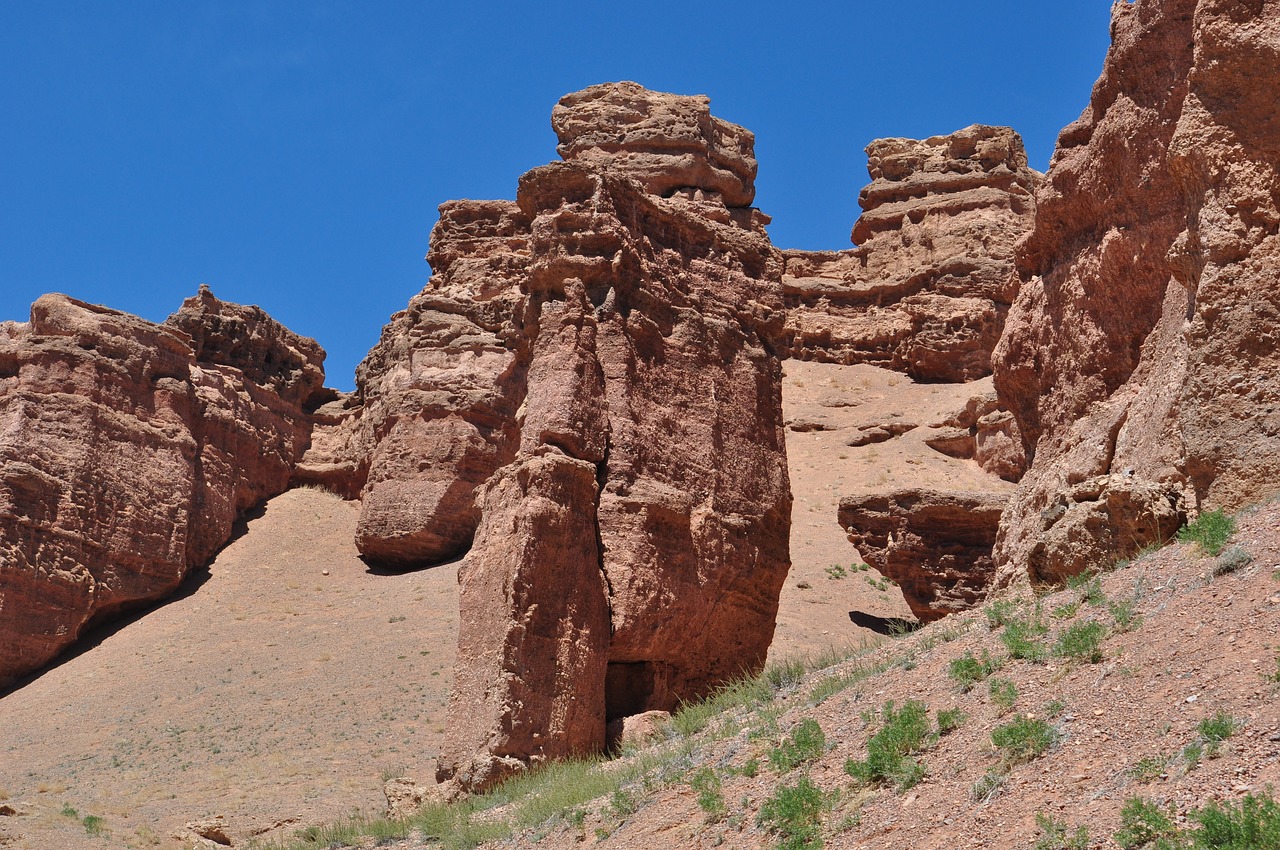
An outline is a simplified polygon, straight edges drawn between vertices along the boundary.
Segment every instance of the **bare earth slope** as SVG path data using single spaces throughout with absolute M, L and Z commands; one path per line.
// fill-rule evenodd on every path
M 440 720 L 455 651 L 457 627 L 456 568 L 449 566 L 403 575 L 371 575 L 352 544 L 358 507 L 321 491 L 301 489 L 277 497 L 215 560 L 200 588 L 126 625 L 95 646 L 0 699 L 0 801 L 25 815 L 0 818 L 0 846 L 20 849 L 184 846 L 172 835 L 190 821 L 223 814 L 228 836 L 239 844 L 263 829 L 264 838 L 349 811 L 381 812 L 383 775 L 425 775 L 442 739 Z M 89 836 L 80 819 L 98 816 L 110 837 Z
M 820 653 L 829 648 L 856 645 L 875 634 L 851 623 L 847 612 L 855 610 L 882 617 L 912 617 L 899 591 L 891 586 L 882 591 L 872 584 L 882 578 L 875 572 L 849 569 L 862 560 L 836 520 L 840 498 L 918 487 L 946 490 L 1009 493 L 1014 486 L 982 471 L 974 461 L 953 458 L 932 449 L 923 441 L 938 432 L 929 426 L 964 408 L 970 397 L 992 392 L 989 378 L 965 384 L 918 384 L 900 373 L 868 365 L 846 365 L 792 360 L 786 362 L 783 390 L 784 416 L 787 422 L 787 451 L 793 498 L 791 541 L 792 568 L 783 589 L 770 659 L 775 660 Z M 883 425 L 914 428 L 882 442 L 858 446 L 846 445 L 869 428 Z

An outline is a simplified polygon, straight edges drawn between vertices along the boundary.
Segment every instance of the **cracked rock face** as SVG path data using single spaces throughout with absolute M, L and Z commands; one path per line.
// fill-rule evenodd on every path
M 607 721 L 676 706 L 763 664 L 789 559 L 790 496 L 781 413 L 781 260 L 764 231 L 765 217 L 749 207 L 755 167 L 749 132 L 710 116 L 706 99 L 653 93 L 623 82 L 593 88 L 564 97 L 552 117 L 566 162 L 537 168 L 520 178 L 516 201 L 458 201 L 443 205 L 428 257 L 435 273 L 427 287 L 391 323 L 358 372 L 358 393 L 340 427 L 364 490 L 359 546 L 368 557 L 409 566 L 462 554 L 460 658 L 438 777 L 477 791 L 541 760 L 604 751 Z
M 44 295 L 32 307 L 31 322 L 0 324 L 0 687 L 48 662 L 92 623 L 135 605 L 169 596 L 192 568 L 204 563 L 229 539 L 237 514 L 286 489 L 294 463 L 307 447 L 311 429 L 304 408 L 322 386 L 324 353 L 314 341 L 293 334 L 257 308 L 223 303 L 204 288 L 163 325 L 59 295 Z
M 995 357 L 995 382 L 1002 404 L 1016 415 L 1032 464 L 1005 514 L 996 551 L 1002 584 L 1020 580 L 1029 571 L 1050 577 L 1068 574 L 1082 565 L 1064 550 L 1040 548 L 1045 512 L 1077 503 L 1074 492 L 1087 481 L 1118 475 L 1130 479 L 1124 489 L 1158 494 L 1150 503 L 1234 509 L 1277 492 L 1280 473 L 1280 363 L 1275 330 L 1280 324 L 1280 120 L 1269 98 L 1280 88 L 1280 6 L 1250 0 L 1141 0 L 1113 6 L 1113 44 L 1085 114 L 1064 130 L 1037 204 L 1036 226 L 1017 254 L 1022 286 Z M 1098 525 L 1085 542 L 1079 529 L 1072 538 L 1107 562 L 1125 555 Z M 1136 542 L 1138 547 L 1167 539 L 1169 528 L 1154 520 Z
M 999 337 L 1017 285 L 1013 262 L 1015 244 L 1030 229 L 1034 212 L 1033 192 L 1043 176 L 1028 167 L 1022 139 L 1010 128 L 975 125 L 948 135 L 923 140 L 879 139 L 867 147 L 872 183 L 863 189 L 858 200 L 864 210 L 851 235 L 858 248 L 839 252 L 787 251 L 784 284 L 788 314 L 786 334 L 789 356 L 845 364 L 866 363 L 902 371 L 921 381 L 970 381 L 990 374 L 990 355 Z

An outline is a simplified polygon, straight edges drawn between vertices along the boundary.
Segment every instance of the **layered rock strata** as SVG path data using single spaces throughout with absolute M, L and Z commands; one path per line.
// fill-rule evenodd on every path
M 889 493 L 843 498 L 840 503 L 837 517 L 865 562 L 898 584 L 914 616 L 926 623 L 971 607 L 985 598 L 994 575 L 992 551 L 1006 493 L 937 491 L 922 489 L 908 489 Z
M 621 82 L 565 96 L 552 115 L 565 162 L 537 168 L 520 178 L 516 201 L 458 201 L 443 205 L 428 257 L 434 273 L 427 287 L 392 321 L 358 373 L 358 391 L 333 432 L 358 457 L 352 475 L 364 479 L 359 546 L 369 558 L 410 566 L 468 553 L 460 569 L 460 657 L 438 777 L 476 791 L 541 760 L 604 750 L 607 721 L 674 707 L 762 664 L 772 636 L 780 588 L 787 571 L 790 506 L 780 401 L 781 260 L 763 229 L 768 219 L 750 207 L 755 169 L 750 132 L 710 116 L 706 98 L 663 95 Z
M 293 466 L 308 445 L 310 426 L 305 410 L 321 388 L 323 352 L 315 342 L 293 334 L 257 308 L 222 303 L 204 288 L 163 325 L 59 295 L 45 295 L 32 306 L 30 322 L 0 324 L 0 687 L 50 661 L 91 623 L 127 608 L 169 595 L 192 568 L 205 562 L 229 539 L 236 516 L 287 487 Z
M 1022 140 L 1012 129 L 975 125 L 952 134 L 923 140 L 881 139 L 867 147 L 872 183 L 861 191 L 859 202 L 863 211 L 851 234 L 858 248 L 839 252 L 787 251 L 784 287 L 787 308 L 787 346 L 789 356 L 847 364 L 867 363 L 906 372 L 917 380 L 962 382 L 990 375 L 990 359 L 1017 288 L 1012 262 L 1016 242 L 1030 229 L 1034 211 L 1033 194 L 1042 176 L 1028 167 Z
M 1236 0 L 1140 0 L 1113 6 L 1112 47 L 1084 115 L 1062 132 L 1046 183 L 1039 192 L 1035 228 L 1017 254 L 1022 287 L 995 355 L 995 381 L 1002 403 L 1016 414 L 1032 465 L 1005 515 L 996 551 L 1001 581 L 1057 581 L 1087 566 L 1098 567 L 1167 538 L 1181 518 L 1207 506 L 1232 509 L 1280 490 L 1280 361 L 1274 332 L 1280 321 L 1280 124 L 1272 97 L 1280 87 L 1280 6 Z M 1082 547 L 1094 554 L 1087 565 L 1077 555 Z

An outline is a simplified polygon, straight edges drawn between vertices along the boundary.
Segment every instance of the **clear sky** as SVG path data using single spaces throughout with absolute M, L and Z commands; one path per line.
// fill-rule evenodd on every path
M 0 319 L 26 319 L 33 299 L 52 290 L 161 321 L 204 282 L 222 299 L 258 304 L 292 329 L 318 339 L 328 352 L 328 384 L 350 390 L 355 366 L 377 339 L 382 326 L 428 279 L 424 256 L 439 203 L 452 198 L 513 198 L 519 174 L 556 158 L 549 111 L 561 95 L 599 82 L 631 79 L 658 90 L 711 96 L 713 113 L 755 131 L 760 165 L 756 204 L 775 218 L 769 232 L 779 247 L 844 248 L 857 213 L 856 193 L 867 181 L 863 149 L 874 137 L 941 135 L 972 123 L 1009 124 L 1024 135 L 1033 167 L 1046 169 L 1058 131 L 1084 109 L 1107 47 L 1110 0 L 1075 0 L 1067 4 L 1003 0 L 872 0 L 545 2 L 312 2 L 216 0 L 0 2 Z

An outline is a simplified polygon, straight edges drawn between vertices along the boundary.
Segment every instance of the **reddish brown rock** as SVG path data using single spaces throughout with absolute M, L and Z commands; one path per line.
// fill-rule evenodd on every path
M 838 519 L 865 562 L 899 584 L 912 613 L 923 623 L 972 607 L 984 598 L 995 573 L 991 554 L 999 521 L 1007 495 L 999 493 L 964 493 L 913 489 L 884 494 L 843 498 L 839 504 Z
M 1020 432 L 1015 418 L 1011 412 L 1001 409 L 995 393 L 984 393 L 970 398 L 964 409 L 944 420 L 930 426 L 935 432 L 925 440 L 926 444 L 943 454 L 960 459 L 974 459 L 983 470 L 1009 481 L 1017 482 L 1025 472 L 1026 458 Z
M 1028 168 L 1021 138 L 1010 129 L 976 125 L 949 135 L 922 140 L 880 139 L 867 148 L 872 183 L 859 195 L 863 213 L 851 234 L 858 248 L 839 252 L 786 251 L 787 346 L 791 357 L 849 364 L 867 363 L 903 371 L 922 381 L 968 381 L 990 374 L 990 357 L 1016 289 L 1012 263 L 1015 243 L 1029 230 L 1034 209 L 1032 195 L 1041 175 Z
M 323 351 L 313 342 L 291 333 L 256 308 L 223 304 L 204 289 L 163 326 L 59 295 L 46 295 L 33 304 L 30 324 L 7 323 L 0 333 L 0 685 L 42 665 L 71 643 L 89 623 L 172 592 L 191 568 L 208 560 L 229 537 L 237 514 L 286 488 L 293 464 L 306 448 L 310 428 L 303 408 L 321 387 Z
M 514 417 L 523 397 L 528 355 L 522 329 L 526 299 L 519 285 L 529 264 L 529 218 L 514 202 L 457 201 L 442 205 L 428 257 L 435 273 L 428 286 L 385 326 L 381 339 L 357 370 L 358 422 L 342 435 L 355 468 L 353 485 L 364 488 L 356 543 L 364 555 L 376 561 L 401 566 L 436 563 L 465 552 L 480 520 L 475 491 L 501 466 L 511 461 L 520 435 Z
M 552 112 L 552 125 L 559 139 L 558 152 L 564 160 L 632 177 L 650 193 L 667 197 L 679 192 L 695 199 L 719 200 L 729 207 L 749 207 L 754 198 L 754 181 L 757 171 L 752 132 L 711 115 L 708 96 L 684 96 L 650 91 L 631 81 L 597 85 L 563 97 Z
M 604 751 L 606 721 L 676 706 L 763 664 L 787 568 L 790 506 L 780 401 L 781 260 L 763 229 L 767 218 L 749 207 L 755 167 L 750 132 L 710 117 L 706 100 L 653 93 L 625 83 L 600 86 L 563 98 L 553 117 L 566 162 L 537 168 L 520 178 L 516 202 L 461 201 L 443 205 L 428 257 L 434 273 L 428 285 L 390 325 L 357 374 L 357 392 L 334 416 L 304 474 L 350 476 L 364 491 L 358 543 L 366 557 L 399 564 L 430 563 L 470 549 L 460 571 L 462 618 L 459 664 L 438 778 L 474 791 L 541 760 Z
M 1022 288 L 996 356 L 995 380 L 1003 404 L 1015 413 L 1033 463 L 1006 513 L 997 550 L 1003 584 L 1025 577 L 1052 579 L 1082 568 L 1077 557 L 1040 551 L 1044 512 L 1074 501 L 1074 489 L 1091 480 L 1124 475 L 1149 504 L 1234 508 L 1276 493 L 1280 479 L 1280 359 L 1273 334 L 1280 316 L 1280 290 L 1274 284 L 1280 264 L 1280 121 L 1268 94 L 1280 87 L 1280 8 L 1235 0 L 1144 0 L 1113 6 L 1113 44 L 1089 106 L 1061 135 L 1046 183 L 1039 194 L 1035 228 L 1017 254 Z M 1074 539 L 1104 564 L 1125 553 L 1104 525 L 1094 524 L 1090 542 Z M 1132 546 L 1160 542 L 1170 533 L 1167 523 L 1148 522 Z

